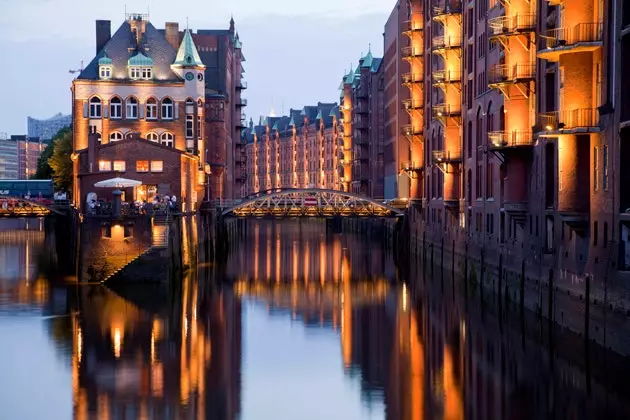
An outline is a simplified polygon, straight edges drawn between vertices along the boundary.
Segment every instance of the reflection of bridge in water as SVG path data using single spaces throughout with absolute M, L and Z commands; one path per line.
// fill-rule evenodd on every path
M 348 192 L 333 190 L 311 188 L 309 189 L 277 189 L 262 191 L 248 197 L 223 211 L 224 216 L 232 215 L 239 217 L 263 217 L 267 216 L 278 217 L 395 217 L 404 215 L 403 211 L 367 197 Z

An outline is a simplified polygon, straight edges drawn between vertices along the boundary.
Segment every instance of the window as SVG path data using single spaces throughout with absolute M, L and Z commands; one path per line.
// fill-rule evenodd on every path
M 136 172 L 148 172 L 149 170 L 149 161 L 145 160 L 139 160 L 137 161 L 136 162 Z
M 152 132 L 152 133 L 147 134 L 147 140 L 154 142 L 158 142 L 158 136 L 157 134 Z
M 97 144 L 100 145 L 102 144 L 102 135 L 99 131 L 97 134 Z
M 163 172 L 163 161 L 151 161 L 151 172 Z
M 109 66 L 100 66 L 99 69 L 99 77 L 102 79 L 107 79 L 111 78 L 112 68 Z
M 123 139 L 122 133 L 118 132 L 114 132 L 110 134 L 110 142 L 114 142 L 119 141 Z
M 97 97 L 94 97 L 90 99 L 89 104 L 89 117 L 92 118 L 101 118 L 101 99 Z
M 119 97 L 115 97 L 111 99 L 110 104 L 110 118 L 115 119 L 121 119 L 122 117 L 122 101 Z
M 202 118 L 201 116 L 197 116 L 197 138 L 201 138 L 202 136 Z
M 593 152 L 593 187 L 594 191 L 598 191 L 598 170 L 599 172 L 598 163 L 598 147 L 594 147 Z
M 172 120 L 173 118 L 173 102 L 170 98 L 166 98 L 162 100 L 162 108 L 161 106 L 162 119 L 168 120 Z
M 150 98 L 147 100 L 146 107 L 146 119 L 149 120 L 156 120 L 158 117 L 158 109 L 157 100 L 154 98 Z
M 192 115 L 187 115 L 186 118 L 186 138 L 193 138 L 194 136 L 194 116 Z
M 112 162 L 110 161 L 101 160 L 100 162 L 99 160 L 99 171 L 111 171 L 112 166 Z
M 126 162 L 122 160 L 117 160 L 113 161 L 113 170 L 116 171 L 124 172 L 126 169 Z
M 152 79 L 152 68 L 150 67 L 139 67 L 135 66 L 129 68 L 129 74 L 130 78 L 134 80 L 141 79 L 148 80 Z
M 609 146 L 605 145 L 602 147 L 603 157 L 603 187 L 604 191 L 608 191 L 609 183 L 609 178 L 608 169 L 609 165 L 608 158 L 608 147 Z
M 138 117 L 138 101 L 135 97 L 131 97 L 126 100 L 126 119 L 137 119 Z
M 168 133 L 163 133 L 161 137 L 161 144 L 169 147 L 173 147 L 174 142 L 174 138 L 172 134 L 167 132 Z

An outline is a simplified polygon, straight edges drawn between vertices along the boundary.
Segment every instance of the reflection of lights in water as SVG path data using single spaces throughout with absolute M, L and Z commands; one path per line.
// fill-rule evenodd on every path
M 82 352 L 82 332 L 80 327 L 78 327 L 77 330 L 77 357 L 79 362 L 81 362 Z
M 460 330 L 462 338 L 462 340 L 465 340 L 466 338 L 466 324 L 464 320 L 463 319 L 460 323 Z
M 184 333 L 185 337 L 188 337 L 188 321 L 186 317 L 184 317 Z
M 122 336 L 121 329 L 118 327 L 114 327 L 113 330 L 112 334 L 113 338 L 113 348 L 115 357 L 118 358 L 120 357 L 122 340 Z
M 403 311 L 407 312 L 407 289 L 406 284 L 403 283 L 403 296 L 402 294 L 403 302 Z
M 154 364 L 155 362 L 155 334 L 156 333 L 152 332 L 151 337 L 150 349 L 150 353 L 151 363 Z

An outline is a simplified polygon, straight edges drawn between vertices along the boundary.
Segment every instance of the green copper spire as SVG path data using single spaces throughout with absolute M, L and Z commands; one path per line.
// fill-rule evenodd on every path
M 370 43 L 369 48 L 367 55 L 362 58 L 361 61 L 361 67 L 364 68 L 370 68 L 372 65 L 373 60 L 373 56 L 371 52 L 371 45 Z
M 184 31 L 184 37 L 181 43 L 177 53 L 175 61 L 173 64 L 179 66 L 188 66 L 192 67 L 197 66 L 203 66 L 203 63 L 199 55 L 191 34 L 189 30 Z

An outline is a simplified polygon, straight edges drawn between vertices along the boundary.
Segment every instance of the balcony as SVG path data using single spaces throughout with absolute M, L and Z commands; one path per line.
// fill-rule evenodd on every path
M 509 132 L 505 131 L 494 131 L 488 133 L 489 147 L 493 150 L 501 150 L 509 148 L 517 148 L 530 147 L 534 145 L 534 137 L 532 131 L 513 131 Z
M 460 49 L 462 45 L 462 39 L 461 35 L 457 36 L 451 35 L 441 35 L 433 37 L 432 42 L 432 52 L 436 54 L 442 54 L 449 50 L 456 49 Z
M 408 124 L 410 125 L 403 125 L 401 128 L 402 134 L 403 134 L 408 137 L 418 136 L 422 136 L 423 132 L 422 125 L 414 125 Z
M 405 21 L 402 26 L 402 33 L 410 37 L 412 36 L 414 32 L 421 32 L 423 29 L 423 25 L 424 23 L 421 15 L 418 19 Z
M 416 83 L 422 83 L 423 81 L 423 74 L 421 73 L 403 73 L 401 76 L 403 86 L 404 85 L 410 85 Z
M 440 4 L 433 6 L 433 20 L 439 21 L 443 21 L 449 16 L 456 15 L 460 15 L 462 12 L 462 1 L 443 0 Z
M 236 128 L 238 129 L 242 129 L 247 128 L 247 123 L 245 119 L 241 119 L 236 122 Z
M 236 107 L 243 107 L 247 106 L 247 99 L 243 98 L 238 98 L 235 103 Z
M 461 107 L 459 104 L 455 105 L 445 104 L 437 104 L 432 107 L 432 113 L 434 119 L 446 119 L 450 117 L 455 118 L 461 117 Z
M 521 64 L 507 65 L 501 64 L 503 65 L 495 65 L 491 67 L 488 77 L 488 85 L 492 88 L 499 88 L 505 85 L 529 82 L 534 80 L 535 76 L 536 66 L 533 64 Z
M 359 103 L 354 109 L 357 114 L 368 114 L 369 112 L 369 108 L 367 104 L 363 101 Z
M 489 39 L 491 40 L 505 37 L 514 36 L 535 32 L 536 28 L 536 14 L 518 14 L 511 16 L 502 16 L 494 18 L 488 20 L 489 32 Z
M 461 83 L 461 71 L 457 70 L 438 70 L 432 72 L 432 79 L 433 83 L 432 83 L 434 87 L 444 87 L 449 84 Z
M 537 131 L 542 135 L 550 135 L 568 133 L 591 132 L 595 132 L 599 131 L 599 110 L 596 108 L 582 108 L 580 109 L 548 112 L 538 114 L 537 119 Z
M 542 59 L 554 62 L 559 61 L 561 55 L 570 53 L 589 52 L 594 51 L 602 47 L 603 43 L 603 23 L 582 23 L 571 27 L 554 29 L 547 31 L 545 35 L 538 36 L 541 40 L 537 56 Z
M 403 106 L 407 111 L 412 111 L 417 110 L 421 111 L 423 107 L 423 102 L 420 98 L 420 100 L 416 99 L 414 100 L 412 99 L 402 100 Z
M 406 161 L 408 162 L 403 162 L 401 165 L 401 171 L 411 172 L 416 171 L 422 171 L 424 168 L 422 162 L 416 161 Z
M 461 155 L 459 152 L 451 151 L 437 150 L 432 152 L 433 162 L 437 164 L 446 163 L 456 163 L 461 161 Z
M 247 82 L 243 81 L 239 81 L 236 86 L 236 89 L 239 90 L 243 90 L 247 89 Z
M 424 52 L 422 44 L 418 46 L 409 46 L 401 48 L 402 56 L 404 59 L 409 60 L 414 58 L 418 58 L 422 57 Z

